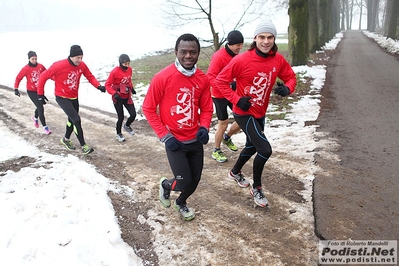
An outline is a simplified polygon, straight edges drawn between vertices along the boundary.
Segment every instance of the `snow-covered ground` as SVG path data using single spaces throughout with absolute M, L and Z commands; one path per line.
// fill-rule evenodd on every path
M 399 54 L 399 42 L 398 40 L 394 40 L 390 38 L 388 38 L 380 34 L 373 33 L 368 31 L 363 31 L 364 34 L 370 38 L 374 39 L 378 44 L 392 54 Z
M 113 207 L 107 195 L 107 191 L 111 190 L 118 193 L 134 194 L 133 190 L 122 187 L 96 172 L 94 167 L 72 155 L 64 156 L 53 155 L 40 151 L 12 132 L 0 120 L 1 145 L 0 163 L 25 156 L 38 159 L 31 167 L 24 167 L 17 171 L 6 169 L 0 173 L 0 265 L 113 265 L 117 266 L 132 265 L 143 265 L 141 259 L 136 256 L 132 248 L 123 242 Z M 311 97 L 306 96 L 294 104 L 292 110 L 285 121 L 274 121 L 266 126 L 270 127 L 279 124 L 267 135 L 273 143 L 274 150 L 279 152 L 293 153 L 297 156 L 312 160 L 306 152 L 314 147 L 313 136 L 316 126 L 305 126 L 305 121 L 315 121 L 319 113 L 319 99 L 317 95 L 324 83 L 326 71 L 325 66 L 300 66 L 294 68 L 295 72 L 312 78 L 312 89 L 317 93 Z M 0 64 L 0 84 L 12 87 L 16 75 L 22 66 L 27 63 L 27 59 L 22 60 L 13 53 L 2 53 L 0 58 L 5 64 Z M 82 86 L 80 97 L 82 104 L 115 112 L 108 95 L 96 92 L 92 93 L 94 88 L 87 84 Z M 117 55 L 123 52 L 122 47 L 121 52 L 103 55 L 100 61 L 89 55 L 83 57 L 96 76 L 105 76 L 117 61 Z M 49 67 L 51 58 L 66 58 L 69 47 L 63 47 L 56 50 L 37 51 L 39 61 Z M 365 32 L 366 35 L 377 40 L 380 45 L 398 54 L 399 43 L 369 32 Z M 324 46 L 322 51 L 335 48 L 344 35 L 340 32 Z M 84 40 L 83 51 L 95 50 L 99 43 L 95 41 Z M 307 176 L 307 188 L 305 197 L 311 197 L 311 180 L 313 176 L 311 172 Z M 244 144 L 245 138 L 243 134 L 235 136 L 235 142 Z M 47 96 L 51 98 L 51 85 L 46 86 Z M 136 106 L 140 108 L 141 101 L 135 99 Z M 4 40 L 4 34 L 0 34 L 0 38 Z M 23 46 L 22 51 L 30 51 Z M 19 88 L 24 91 L 24 84 Z M 147 90 L 143 86 L 140 90 Z

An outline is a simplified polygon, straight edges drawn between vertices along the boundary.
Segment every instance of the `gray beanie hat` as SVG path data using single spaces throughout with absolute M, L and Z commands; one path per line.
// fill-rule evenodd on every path
M 277 33 L 275 25 L 269 20 L 265 20 L 265 21 L 260 22 L 257 26 L 254 33 L 254 37 L 256 37 L 258 34 L 263 33 L 265 32 L 270 33 L 274 35 L 274 37 L 277 37 Z

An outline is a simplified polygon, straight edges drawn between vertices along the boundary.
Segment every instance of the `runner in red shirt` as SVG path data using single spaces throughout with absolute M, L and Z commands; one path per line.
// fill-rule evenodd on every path
M 207 77 L 196 65 L 200 52 L 200 45 L 198 40 L 193 34 L 184 34 L 177 39 L 175 47 L 176 60 L 154 76 L 148 89 L 142 108 L 147 120 L 161 141 L 165 143 L 166 153 L 174 178 L 169 180 L 165 177 L 160 179 L 159 199 L 164 207 L 171 207 L 170 191 L 181 191 L 180 195 L 174 202 L 174 207 L 182 216 L 186 220 L 193 220 L 196 214 L 188 207 L 186 201 L 195 191 L 201 178 L 204 160 L 204 152 L 203 145 L 209 141 L 208 133 L 213 113 L 213 106 L 211 97 L 209 81 Z
M 42 125 L 45 134 L 51 134 L 51 131 L 46 124 L 44 113 L 44 107 L 45 101 L 43 102 L 38 100 L 37 92 L 37 88 L 39 77 L 46 69 L 43 65 L 37 62 L 37 54 L 33 51 L 29 51 L 28 54 L 29 63 L 22 68 L 15 79 L 14 90 L 16 96 L 20 97 L 19 86 L 22 79 L 26 76 L 26 85 L 27 93 L 29 97 L 36 107 L 34 114 L 31 118 L 34 123 L 34 125 L 37 129 L 39 126 L 38 117 Z
M 128 111 L 130 116 L 127 120 L 123 127 L 130 135 L 134 135 L 135 133 L 133 129 L 130 126 L 136 118 L 136 112 L 134 104 L 132 98 L 132 94 L 137 94 L 133 87 L 132 80 L 132 69 L 130 66 L 130 60 L 129 56 L 125 54 L 121 54 L 119 58 L 119 66 L 115 67 L 110 73 L 105 85 L 107 92 L 112 95 L 112 98 L 117 115 L 118 119 L 116 125 L 116 139 L 121 142 L 126 141 L 121 131 L 122 125 L 124 118 L 124 106 Z
M 254 34 L 254 40 L 248 51 L 234 57 L 228 65 L 220 72 L 215 81 L 216 85 L 229 101 L 233 103 L 233 113 L 236 121 L 247 136 L 245 147 L 241 152 L 239 158 L 227 176 L 236 181 L 240 187 L 246 187 L 250 184 L 244 177 L 241 170 L 245 163 L 256 153 L 253 163 L 253 184 L 250 192 L 253 196 L 256 204 L 262 207 L 268 206 L 268 202 L 262 191 L 262 184 L 261 179 L 264 166 L 272 152 L 271 146 L 264 133 L 265 116 L 268 105 L 271 92 L 278 76 L 284 83 L 279 83 L 274 92 L 283 97 L 287 96 L 295 90 L 296 82 L 296 75 L 290 65 L 278 51 L 275 41 L 277 34 L 275 26 L 271 21 L 263 21 L 256 28 Z M 230 87 L 230 81 L 236 79 L 236 91 L 232 91 Z
M 51 78 L 55 81 L 55 93 L 56 101 L 66 114 L 68 118 L 65 135 L 60 141 L 69 150 L 76 150 L 70 139 L 72 132 L 75 132 L 84 154 L 89 154 L 95 150 L 88 145 L 87 145 L 84 139 L 83 130 L 81 124 L 81 119 L 79 115 L 79 109 L 78 92 L 80 83 L 80 79 L 83 74 L 91 84 L 102 92 L 105 92 L 105 87 L 100 85 L 87 66 L 82 60 L 83 56 L 83 51 L 79 45 L 72 45 L 70 51 L 69 58 L 55 62 L 52 66 L 41 74 L 39 80 L 37 93 L 40 101 L 44 101 L 44 87 L 47 80 Z
M 228 113 L 227 107 L 232 108 L 232 103 L 227 100 L 214 83 L 216 77 L 220 72 L 231 60 L 235 56 L 239 53 L 243 46 L 244 38 L 241 32 L 233 29 L 227 36 L 227 43 L 224 48 L 220 49 L 213 54 L 208 68 L 207 75 L 210 81 L 213 102 L 215 107 L 218 120 L 218 126 L 215 135 L 215 147 L 212 153 L 212 158 L 219 162 L 226 162 L 227 158 L 221 149 L 221 142 L 223 141 L 231 151 L 237 151 L 238 149 L 231 139 L 231 136 L 239 132 L 240 128 L 236 122 L 233 122 L 227 133 L 226 132 L 228 125 Z M 231 86 L 234 91 L 235 88 L 235 81 L 232 80 Z

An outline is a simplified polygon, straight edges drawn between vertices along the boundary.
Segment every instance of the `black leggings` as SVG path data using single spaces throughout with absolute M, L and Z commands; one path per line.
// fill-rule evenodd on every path
M 236 174 L 240 171 L 246 162 L 257 152 L 253 162 L 253 187 L 261 186 L 261 178 L 264 166 L 267 161 L 272 154 L 272 150 L 271 146 L 269 142 L 264 134 L 264 128 L 265 118 L 256 119 L 251 116 L 240 116 L 234 115 L 236 121 L 246 135 L 246 143 L 244 148 L 241 152 L 232 170 Z
M 59 105 L 63 110 L 68 117 L 68 121 L 66 127 L 66 129 L 65 138 L 69 139 L 73 131 L 75 133 L 80 144 L 82 147 L 85 143 L 84 136 L 83 134 L 83 130 L 81 126 L 81 119 L 78 113 L 79 113 L 79 102 L 77 98 L 76 99 L 72 99 L 64 98 L 56 96 L 56 100 Z
M 126 125 L 129 126 L 132 124 L 136 117 L 136 112 L 134 104 L 129 104 L 127 103 L 128 99 L 118 99 L 114 105 L 117 115 L 118 121 L 117 119 L 116 126 L 116 133 L 119 134 L 121 133 L 121 129 L 124 118 L 124 111 L 123 107 L 125 107 L 129 113 L 130 117 L 127 120 Z
M 170 181 L 172 190 L 175 191 L 181 191 L 181 193 L 176 200 L 177 204 L 186 204 L 186 200 L 194 193 L 200 181 L 203 167 L 204 159 L 204 152 L 203 145 L 199 141 L 189 144 L 185 144 L 176 151 L 171 151 L 166 149 L 167 156 L 174 178 Z
M 27 93 L 29 97 L 36 107 L 34 114 L 34 117 L 39 119 L 43 127 L 47 125 L 46 124 L 44 113 L 44 107 L 42 102 L 38 100 L 38 97 L 37 92 L 27 90 Z

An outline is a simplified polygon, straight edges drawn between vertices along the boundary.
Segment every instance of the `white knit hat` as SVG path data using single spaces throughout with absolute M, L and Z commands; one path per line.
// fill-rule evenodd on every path
M 258 34 L 263 33 L 265 32 L 270 33 L 274 35 L 274 37 L 277 37 L 277 34 L 275 25 L 269 20 L 265 20 L 265 21 L 260 22 L 257 26 L 254 33 L 254 37 L 256 37 Z

